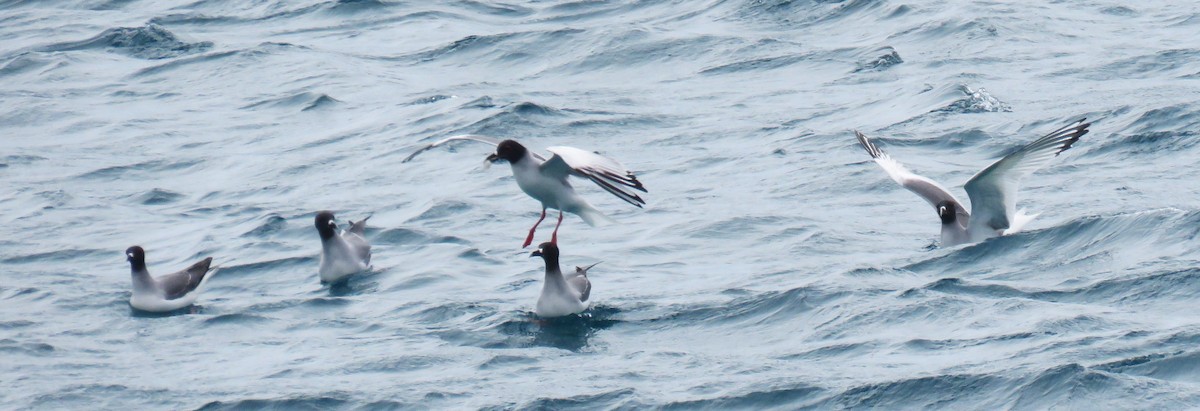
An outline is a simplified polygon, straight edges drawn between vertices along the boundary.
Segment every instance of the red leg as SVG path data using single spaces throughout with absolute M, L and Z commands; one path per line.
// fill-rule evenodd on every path
M 526 239 L 522 247 L 524 248 L 530 245 L 534 237 L 535 231 L 538 226 L 544 219 L 546 215 L 546 210 L 547 209 L 543 208 L 540 218 L 530 230 Z
M 560 212 L 557 223 L 552 235 L 551 243 L 557 245 L 557 233 L 558 229 L 561 224 L 563 217 L 563 213 L 560 209 Z

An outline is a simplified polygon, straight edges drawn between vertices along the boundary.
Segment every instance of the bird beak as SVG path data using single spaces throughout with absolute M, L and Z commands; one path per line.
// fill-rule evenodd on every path
M 500 161 L 500 158 L 497 153 L 493 153 L 486 157 L 485 161 L 489 162 L 490 163 L 496 163 Z
M 543 255 L 541 249 L 533 251 L 530 255 L 530 258 L 536 257 L 540 257 Z

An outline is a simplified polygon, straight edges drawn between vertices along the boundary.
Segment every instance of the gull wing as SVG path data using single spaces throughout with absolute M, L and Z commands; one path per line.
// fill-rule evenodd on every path
M 451 142 L 460 141 L 474 141 L 489 144 L 493 146 L 498 146 L 501 140 L 492 137 L 480 135 L 466 134 L 468 135 L 458 135 L 449 137 L 430 144 L 417 150 L 404 159 L 402 163 L 408 162 L 420 154 L 424 152 Z M 534 157 L 544 161 L 543 157 L 535 153 L 532 153 Z
M 1016 207 L 1018 184 L 1022 178 L 1045 166 L 1055 157 L 1072 146 L 1081 137 L 1089 132 L 1088 128 L 1091 123 L 1086 123 L 1083 118 L 1048 134 L 997 161 L 974 176 L 966 183 L 965 187 L 972 205 L 972 225 L 980 225 L 995 230 L 1004 230 L 1010 227 L 1016 214 Z
M 935 207 L 943 201 L 948 201 L 954 204 L 957 214 L 964 216 L 970 215 L 957 199 L 944 187 L 930 179 L 913 173 L 880 149 L 867 137 L 860 132 L 854 131 L 859 143 L 895 182 L 913 192 Z
M 172 300 L 180 298 L 195 290 L 201 283 L 210 268 L 212 258 L 210 257 L 196 263 L 184 270 L 174 273 L 162 276 L 155 279 L 163 291 L 164 295 L 167 300 Z
M 546 148 L 554 155 L 540 166 L 543 174 L 550 177 L 559 178 L 565 178 L 568 174 L 583 178 L 587 178 L 615 196 L 639 208 L 646 204 L 644 200 L 630 189 L 648 192 L 634 174 L 623 165 L 615 160 L 592 152 L 572 147 L 558 146 Z
M 349 243 L 356 256 L 362 260 L 365 264 L 369 265 L 371 256 L 371 247 L 369 243 L 365 238 L 365 223 L 371 217 L 369 216 L 357 222 L 350 221 L 350 227 L 346 232 L 342 234 L 342 238 Z
M 585 302 L 587 301 L 590 295 L 591 284 L 586 272 L 599 263 L 599 261 L 585 268 L 577 266 L 574 275 L 566 275 L 566 280 L 570 286 L 580 293 L 580 301 Z

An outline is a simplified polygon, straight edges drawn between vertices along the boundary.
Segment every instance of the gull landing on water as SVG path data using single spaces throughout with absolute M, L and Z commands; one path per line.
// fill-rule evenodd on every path
M 859 143 L 886 172 L 895 181 L 924 199 L 934 207 L 942 223 L 941 242 L 944 247 L 980 241 L 993 237 L 1015 233 L 1037 215 L 1024 215 L 1016 210 L 1018 184 L 1022 178 L 1045 166 L 1055 157 L 1072 146 L 1081 137 L 1089 132 L 1088 127 L 1092 124 L 1080 119 L 1041 138 L 1000 159 L 971 178 L 964 186 L 972 206 L 970 214 L 944 187 L 925 177 L 914 174 L 879 148 L 862 133 L 855 131 Z
M 168 312 L 189 306 L 196 300 L 204 285 L 211 276 L 209 272 L 212 258 L 208 257 L 183 270 L 155 278 L 150 275 L 146 266 L 144 249 L 139 246 L 132 246 L 126 250 L 127 261 L 131 264 L 131 269 L 133 288 L 130 305 L 139 310 L 150 312 Z
M 526 247 L 532 242 L 536 228 L 545 219 L 547 207 L 559 210 L 558 222 L 552 235 L 551 243 L 557 243 L 557 232 L 565 212 L 578 215 L 591 226 L 610 219 L 577 194 L 567 179 L 571 175 L 588 179 L 615 196 L 639 208 L 646 202 L 630 189 L 647 192 L 634 174 L 617 161 L 583 149 L 561 146 L 546 148 L 552 155 L 549 159 L 535 153 L 513 140 L 500 140 L 489 137 L 476 135 L 461 135 L 447 138 L 419 149 L 402 161 L 407 162 L 423 152 L 450 142 L 461 140 L 482 142 L 496 146 L 496 151 L 485 159 L 491 163 L 506 161 L 510 163 L 515 180 L 522 191 L 542 204 L 541 217 L 530 230 L 522 247 Z

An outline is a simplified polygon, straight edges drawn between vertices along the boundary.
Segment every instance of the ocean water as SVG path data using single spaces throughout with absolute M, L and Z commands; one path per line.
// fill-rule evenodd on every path
M 844 409 L 1200 409 L 1200 167 L 1200 3 L 1081 0 L 1038 2 L 849 0 L 845 1 L 538 1 L 0 0 L 0 409 Z M 620 223 L 594 228 L 568 215 L 559 234 L 564 266 L 592 264 L 593 308 L 580 317 L 541 322 L 532 315 L 544 267 L 519 246 L 540 207 L 518 190 L 506 165 L 483 167 L 489 146 L 464 142 L 400 161 L 422 145 L 461 132 L 516 139 L 535 149 L 563 144 L 603 152 L 635 170 L 648 189 L 646 209 L 633 208 L 583 180 L 577 190 Z M 920 199 L 893 183 L 856 143 L 851 130 L 862 130 L 910 169 L 942 182 L 965 201 L 962 183 L 995 159 L 1073 119 L 1094 120 L 1091 133 L 1022 184 L 1019 206 L 1042 214 L 1021 233 L 966 246 L 939 248 L 937 215 Z M 151 273 L 168 273 L 209 255 L 221 267 L 194 308 L 152 316 L 129 308 L 130 276 L 123 249 L 144 245 Z M 318 283 L 314 213 L 333 209 L 344 222 L 369 215 L 374 269 L 334 288 Z

